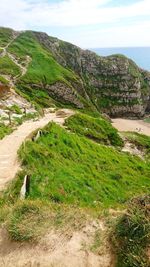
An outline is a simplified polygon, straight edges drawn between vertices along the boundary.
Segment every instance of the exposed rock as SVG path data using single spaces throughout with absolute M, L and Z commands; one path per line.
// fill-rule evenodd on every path
M 46 88 L 51 97 L 52 96 L 53 96 L 59 100 L 57 101 L 63 102 L 68 104 L 72 104 L 78 108 L 83 108 L 83 105 L 79 98 L 79 96 L 76 91 L 73 90 L 73 88 L 71 88 L 65 84 L 60 82 L 58 82 L 53 85 L 47 85 Z

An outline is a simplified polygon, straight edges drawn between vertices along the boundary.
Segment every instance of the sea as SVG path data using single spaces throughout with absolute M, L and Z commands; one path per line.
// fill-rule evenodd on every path
M 144 69 L 150 71 L 150 47 L 123 47 L 119 48 L 120 47 L 116 48 L 95 48 L 89 49 L 95 52 L 99 55 L 102 56 L 106 56 L 116 54 L 122 54 L 128 57 L 134 61 L 139 67 Z

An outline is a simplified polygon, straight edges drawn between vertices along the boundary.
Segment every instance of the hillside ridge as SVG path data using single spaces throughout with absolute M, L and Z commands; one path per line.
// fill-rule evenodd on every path
M 74 45 L 54 37 L 50 37 L 46 33 L 31 31 L 26 31 L 16 32 L 7 28 L 0 28 L 0 63 L 1 67 L 0 74 L 1 89 L 3 85 L 3 79 L 6 79 L 10 85 L 15 87 L 29 99 L 34 101 L 40 105 L 49 106 L 49 102 L 55 101 L 61 104 L 78 108 L 95 109 L 104 112 L 113 117 L 142 117 L 150 111 L 150 73 L 140 68 L 130 59 L 122 55 L 114 55 L 106 57 L 99 56 L 95 53 L 88 50 L 84 50 Z

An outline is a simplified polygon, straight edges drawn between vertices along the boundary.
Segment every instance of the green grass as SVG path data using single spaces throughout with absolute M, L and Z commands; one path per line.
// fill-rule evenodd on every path
M 148 258 L 146 254 L 146 250 L 150 244 L 150 212 L 149 208 L 150 202 L 150 196 L 140 197 L 131 201 L 128 209 L 126 214 L 122 216 L 118 222 L 116 227 L 115 232 L 117 255 L 117 262 L 116 267 L 146 267 L 150 266 Z
M 8 56 L 3 56 L 5 57 L 0 57 L 0 64 L 1 68 L 0 69 L 0 73 L 3 74 L 7 75 L 16 76 L 21 74 L 20 69 Z
M 100 116 L 96 118 L 89 115 L 79 113 L 70 117 L 66 120 L 65 124 L 68 128 L 70 130 L 76 133 L 89 138 L 99 143 L 116 146 L 123 146 L 123 142 L 117 131 L 114 127 L 112 127 L 111 123 L 107 121 Z
M 9 126 L 4 125 L 6 124 L 0 123 L 0 139 L 4 138 L 6 134 L 7 135 L 10 134 L 12 132 L 12 128 Z
M 21 148 L 19 154 L 22 161 L 23 172 L 17 178 L 9 192 L 11 192 L 11 199 L 17 199 L 23 180 L 24 175 L 27 173 L 31 176 L 31 186 L 29 198 L 32 199 L 44 199 L 52 202 L 74 204 L 86 207 L 107 207 L 120 205 L 126 202 L 131 197 L 136 194 L 149 191 L 150 187 L 149 179 L 150 167 L 143 161 L 136 157 L 116 151 L 115 149 L 100 145 L 95 144 L 86 138 L 74 134 L 68 133 L 65 130 L 54 124 L 49 124 L 43 131 L 43 136 L 36 142 L 27 142 L 25 146 Z
M 8 28 L 4 28 L 0 27 L 0 46 L 3 47 L 4 47 L 11 41 L 12 37 L 12 30 Z

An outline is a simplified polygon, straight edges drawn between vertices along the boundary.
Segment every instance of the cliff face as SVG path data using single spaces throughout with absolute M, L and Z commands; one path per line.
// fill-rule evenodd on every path
M 142 70 L 131 60 L 122 55 L 117 55 L 106 57 L 101 57 L 90 51 L 81 49 L 71 44 L 61 41 L 56 38 L 52 38 L 42 33 L 34 33 L 39 42 L 47 48 L 63 66 L 71 68 L 74 71 L 79 75 L 84 85 L 85 90 L 82 94 L 86 93 L 98 110 L 103 110 L 103 112 L 115 117 L 121 116 L 132 117 L 140 117 L 144 115 L 146 111 L 150 111 L 150 73 Z
M 82 109 L 85 106 L 94 106 L 98 109 L 114 117 L 122 116 L 129 117 L 142 117 L 146 112 L 150 112 L 150 73 L 140 69 L 133 61 L 121 55 L 117 55 L 106 57 L 101 57 L 90 51 L 81 49 L 71 44 L 49 36 L 47 34 L 43 33 L 27 31 L 16 35 L 15 39 L 9 33 L 9 38 L 7 50 L 11 61 L 15 56 L 15 63 L 23 67 L 26 66 L 26 70 L 16 79 L 13 77 L 16 86 L 25 93 L 31 94 L 35 97 L 37 91 L 42 90 L 52 98 L 60 102 L 75 106 Z M 25 64 L 27 55 L 30 60 Z

